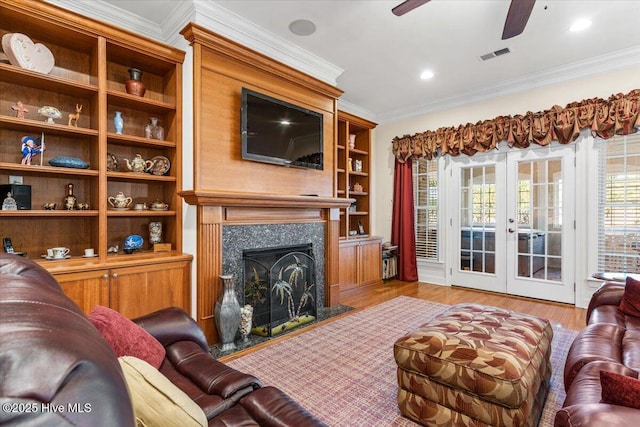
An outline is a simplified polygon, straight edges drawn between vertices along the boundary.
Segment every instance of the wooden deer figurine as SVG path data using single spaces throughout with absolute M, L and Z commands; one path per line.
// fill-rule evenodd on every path
M 72 120 L 74 126 L 77 127 L 77 123 L 81 113 L 83 106 L 81 105 L 76 104 L 76 113 L 74 114 L 69 114 L 68 126 L 72 126 Z

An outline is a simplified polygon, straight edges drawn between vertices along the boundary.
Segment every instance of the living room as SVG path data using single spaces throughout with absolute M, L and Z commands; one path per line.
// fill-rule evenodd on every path
M 233 226 L 277 224 L 284 240 L 295 232 L 280 226 L 293 223 L 325 224 L 324 240 L 314 246 L 323 245 L 324 287 L 316 297 L 331 306 L 357 300 L 355 291 L 341 292 L 340 270 L 344 264 L 343 244 L 372 240 L 380 252 L 382 242 L 393 241 L 392 219 L 394 155 L 391 142 L 406 135 L 534 111 L 546 111 L 556 106 L 596 98 L 606 100 L 618 93 L 633 98 L 640 67 L 633 58 L 638 46 L 623 49 L 607 59 L 618 63 L 607 68 L 600 63 L 580 72 L 577 65 L 569 68 L 576 74 L 570 78 L 550 77 L 523 85 L 517 93 L 495 90 L 498 96 L 478 93 L 467 102 L 451 100 L 447 107 L 422 106 L 425 110 L 415 115 L 398 112 L 396 118 L 375 114 L 343 100 L 342 88 L 299 71 L 264 53 L 246 54 L 242 42 L 230 47 L 215 31 L 220 28 L 249 25 L 245 22 L 231 24 L 204 13 L 223 6 L 181 1 L 171 23 L 153 24 L 149 19 L 116 12 L 109 3 L 92 5 L 53 3 L 166 43 L 187 53 L 175 73 L 165 66 L 156 74 L 150 59 L 141 80 L 149 85 L 147 99 L 162 91 L 171 98 L 171 90 L 157 76 L 162 74 L 182 97 L 178 115 L 171 112 L 174 106 L 163 104 L 147 106 L 161 111 L 167 141 L 145 148 L 145 158 L 159 151 L 171 160 L 173 171 L 147 182 L 118 171 L 90 172 L 76 188 L 76 195 L 97 205 L 107 201 L 103 192 L 131 194 L 148 185 L 148 198 L 134 203 L 166 202 L 170 208 L 149 213 L 164 225 L 165 239 L 172 251 L 162 262 L 172 262 L 169 281 L 189 283 L 176 294 L 168 282 L 163 293 L 173 293 L 176 304 L 190 311 L 209 340 L 218 338 L 212 304 L 220 294 L 218 276 L 228 272 L 229 260 L 205 257 L 219 252 Z M 324 112 L 325 171 L 285 168 L 240 159 L 239 126 L 224 126 L 231 113 L 237 116 L 241 100 L 239 86 L 260 87 L 263 93 Z M 509 255 L 482 247 L 481 256 L 495 255 L 495 265 L 483 264 L 481 273 L 497 273 L 494 278 L 478 284 L 475 255 L 469 257 L 447 223 L 469 226 L 453 214 L 463 210 L 445 195 L 459 192 L 460 182 L 447 179 L 470 165 L 444 155 L 435 164 L 440 177 L 436 244 L 441 241 L 437 255 L 418 258 L 415 268 L 418 281 L 445 286 L 458 285 L 501 294 L 505 293 L 553 300 L 556 295 L 547 289 L 542 297 L 523 294 L 505 278 L 512 275 L 500 259 Z M 576 162 L 573 218 L 563 217 L 564 224 L 575 223 L 571 247 L 562 242 L 564 256 L 547 253 L 544 272 L 561 269 L 564 289 L 571 288 L 569 305 L 586 308 L 601 281 L 591 276 L 601 270 L 598 258 L 597 213 L 588 208 L 599 204 L 597 193 L 587 190 L 598 185 L 596 174 L 590 174 L 598 165 L 598 146 L 586 128 L 571 144 Z M 115 260 L 110 251 L 112 241 L 123 233 L 112 228 L 143 230 L 149 212 L 116 211 L 106 204 L 83 213 L 54 213 L 63 223 L 64 235 L 73 235 L 72 220 L 95 233 L 88 242 L 97 249 L 96 265 L 104 266 Z M 134 270 L 124 256 L 110 266 L 111 288 L 100 285 L 96 293 L 114 293 L 124 311 L 136 317 L 143 308 L 125 291 L 113 286 L 122 267 L 135 279 L 151 272 Z M 132 144 L 110 130 L 112 113 L 110 106 L 107 125 L 99 124 L 97 133 L 80 131 L 109 150 Z M 367 156 L 363 174 L 351 174 L 352 165 L 340 164 L 348 145 L 345 127 L 359 130 L 354 155 Z M 87 241 L 72 245 L 72 260 L 50 262 L 70 285 L 80 279 L 79 253 Z M 340 180 L 341 172 L 367 184 L 360 199 L 369 207 L 351 212 L 346 195 L 359 193 Z M 31 255 L 53 245 L 43 235 L 50 223 L 33 214 L 35 232 L 28 232 L 39 245 L 27 249 Z M 240 70 L 219 65 L 228 55 L 247 55 L 255 70 L 271 73 L 268 78 L 249 76 L 251 64 Z M 108 65 L 107 101 L 135 105 L 127 98 L 114 94 L 113 73 L 126 71 L 126 67 Z M 164 254 L 137 253 L 127 258 L 152 269 L 161 265 L 156 260 Z M 107 42 L 107 60 L 114 64 L 128 56 Z M 239 96 L 232 100 L 226 90 L 216 91 L 214 81 L 226 88 L 227 79 L 241 82 L 231 90 Z M 103 103 L 91 100 L 93 88 L 78 88 L 79 97 L 97 105 Z M 86 149 L 82 154 L 94 161 L 105 157 L 101 147 L 98 153 Z M 472 167 L 484 168 L 482 153 L 469 157 Z M 11 232 L 17 217 L 7 215 L 2 220 Z M 519 275 L 524 283 L 535 278 L 533 268 Z M 121 161 L 135 158 L 136 151 L 126 148 Z M 495 235 L 497 246 L 507 247 L 507 237 Z M 556 231 L 547 227 L 544 237 L 550 243 Z M 500 211 L 496 223 L 507 223 L 507 213 Z M 56 142 L 55 133 L 48 148 L 52 153 Z M 390 284 L 375 280 L 381 291 Z M 105 273 L 94 269 L 95 282 Z M 25 170 L 12 166 L 10 176 Z M 497 151 L 510 151 L 503 141 Z M 529 254 L 534 267 L 539 254 Z M 507 160 L 484 159 L 497 165 Z M 79 44 L 89 46 L 92 42 L 80 38 Z M 64 154 L 74 153 L 63 142 Z M 97 119 L 97 111 L 84 112 Z M 147 119 L 133 115 L 135 123 Z M 236 141 L 230 146 L 223 145 L 224 140 Z M 179 147 L 169 146 L 170 141 L 178 141 Z M 67 178 L 55 178 L 57 186 Z M 364 266 L 353 274 L 363 275 Z M 549 150 L 560 150 L 556 142 Z

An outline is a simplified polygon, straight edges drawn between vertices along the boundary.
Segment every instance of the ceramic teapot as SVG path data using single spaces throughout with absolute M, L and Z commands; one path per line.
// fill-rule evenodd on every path
M 144 172 L 148 171 L 153 167 L 154 163 L 150 160 L 144 160 L 140 154 L 136 154 L 135 158 L 131 160 L 124 158 L 128 169 L 134 172 Z
M 168 204 L 160 201 L 161 200 L 156 199 L 151 205 L 151 209 L 154 210 L 167 210 L 168 208 Z
M 133 198 L 125 196 L 123 192 L 118 192 L 116 196 L 112 196 L 108 197 L 108 203 L 113 207 L 118 209 L 122 209 L 127 208 L 131 203 Z

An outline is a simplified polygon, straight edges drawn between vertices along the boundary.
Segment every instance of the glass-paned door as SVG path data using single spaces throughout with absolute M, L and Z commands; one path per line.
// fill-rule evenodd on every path
M 507 157 L 507 197 L 514 196 L 507 202 L 507 292 L 512 294 L 574 304 L 575 246 L 575 145 L 510 152 Z
M 574 254 L 575 180 L 574 145 L 532 150 L 513 150 L 505 154 L 496 154 L 453 162 L 452 177 L 457 177 L 459 194 L 451 223 L 457 227 L 458 246 L 453 255 L 456 267 L 451 270 L 453 284 L 479 289 L 570 303 L 574 302 L 574 269 L 571 257 L 562 254 Z
M 451 223 L 457 246 L 451 257 L 453 266 L 451 270 L 453 284 L 489 291 L 502 293 L 506 291 L 504 276 L 505 272 L 505 233 L 496 231 L 500 224 L 504 224 L 506 195 L 504 188 L 505 176 L 506 154 L 488 154 L 466 158 L 454 159 L 452 168 L 453 188 L 458 188 L 458 197 L 452 196 L 457 203 Z

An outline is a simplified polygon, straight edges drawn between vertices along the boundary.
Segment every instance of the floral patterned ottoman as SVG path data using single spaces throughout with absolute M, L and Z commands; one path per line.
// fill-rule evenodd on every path
M 553 332 L 548 320 L 489 306 L 474 304 L 459 304 L 450 308 L 413 332 L 397 340 L 394 346 L 394 355 L 398 368 L 398 403 L 401 414 L 424 425 L 437 426 L 536 426 L 540 417 L 548 389 L 551 375 L 550 355 Z

